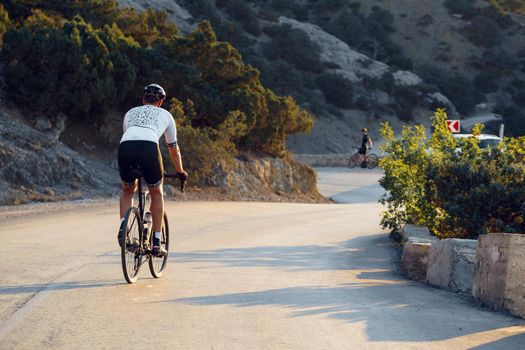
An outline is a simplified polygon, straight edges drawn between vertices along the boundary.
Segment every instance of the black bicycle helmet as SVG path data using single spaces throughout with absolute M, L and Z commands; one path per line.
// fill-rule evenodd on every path
M 144 96 L 148 96 L 155 97 L 157 101 L 164 100 L 166 97 L 166 93 L 165 91 L 160 85 L 156 84 L 150 84 L 144 88 L 144 92 L 143 94 Z

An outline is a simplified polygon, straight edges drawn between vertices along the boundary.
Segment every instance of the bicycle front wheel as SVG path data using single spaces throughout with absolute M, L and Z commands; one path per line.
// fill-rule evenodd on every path
M 367 167 L 370 169 L 372 169 L 378 166 L 379 160 L 378 156 L 375 154 L 369 154 L 367 157 Z
M 126 280 L 129 284 L 136 282 L 142 261 L 141 242 L 141 221 L 137 209 L 133 207 L 127 210 L 124 223 L 125 231 L 124 243 L 121 249 L 121 257 L 123 273 Z
M 167 253 L 164 257 L 158 257 L 150 256 L 149 263 L 150 272 L 154 278 L 160 278 L 162 275 L 166 267 L 169 253 L 169 228 L 167 215 L 168 214 L 164 213 L 164 218 L 163 226 L 161 234 L 161 246 L 165 248 Z M 152 240 L 154 235 L 152 233 L 151 238 L 150 246 L 153 246 Z
M 357 153 L 354 154 L 350 156 L 348 167 L 349 166 L 350 168 L 354 168 L 357 164 L 359 160 L 359 157 Z

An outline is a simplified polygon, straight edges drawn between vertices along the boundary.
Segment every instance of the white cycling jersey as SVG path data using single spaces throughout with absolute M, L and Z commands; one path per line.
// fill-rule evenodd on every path
M 120 142 L 129 141 L 151 141 L 158 144 L 160 138 L 163 134 L 168 145 L 176 144 L 177 140 L 176 125 L 173 117 L 170 112 L 162 108 L 150 105 L 145 105 L 133 108 L 127 112 L 124 118 L 123 127 L 124 134 L 123 135 Z

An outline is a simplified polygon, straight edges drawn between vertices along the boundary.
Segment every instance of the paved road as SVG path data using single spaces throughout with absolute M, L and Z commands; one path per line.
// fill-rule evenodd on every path
M 484 311 L 468 300 L 451 293 L 405 280 L 396 273 L 397 258 L 391 243 L 379 226 L 376 182 L 379 174 L 359 170 L 347 171 L 326 169 L 319 172 L 321 190 L 339 200 L 352 203 L 341 205 L 276 204 L 272 203 L 168 203 L 168 210 L 176 237 L 175 246 L 165 278 L 154 280 L 145 269 L 136 285 L 126 285 L 123 281 L 115 235 L 117 203 L 52 212 L 45 215 L 32 214 L 0 219 L 0 257 L 0 349 L 94 349 L 137 348 L 141 343 L 146 348 L 169 349 L 511 349 L 524 349 L 525 327 L 522 321 L 504 314 Z

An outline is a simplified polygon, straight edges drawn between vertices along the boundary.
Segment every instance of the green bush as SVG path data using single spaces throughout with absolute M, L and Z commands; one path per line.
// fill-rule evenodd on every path
M 437 86 L 442 93 L 449 98 L 458 110 L 460 112 L 467 115 L 475 106 L 484 100 L 484 95 L 479 91 L 477 89 L 472 82 L 465 77 L 456 72 L 452 74 L 432 66 L 421 67 L 418 72 L 426 83 Z
M 266 29 L 265 31 L 273 40 L 263 45 L 263 51 L 266 57 L 270 60 L 282 59 L 295 65 L 298 69 L 309 72 L 318 73 L 322 72 L 323 68 L 321 63 L 319 49 L 318 45 L 311 40 L 307 33 L 299 29 L 292 28 L 290 24 L 283 24 L 278 26 L 274 26 Z
M 261 28 L 257 17 L 254 10 L 245 2 L 241 0 L 229 0 L 226 6 L 226 9 L 228 13 L 241 23 L 245 30 L 249 33 L 258 37 L 261 33 Z
M 498 82 L 500 78 L 499 74 L 493 71 L 485 71 L 476 76 L 473 81 L 475 87 L 480 91 L 485 93 L 489 93 L 497 91 L 499 87 Z
M 209 161 L 214 157 L 222 161 L 230 159 L 239 149 L 278 156 L 286 155 L 285 143 L 287 135 L 311 130 L 313 119 L 307 112 L 299 107 L 293 98 L 278 96 L 261 84 L 260 71 L 244 62 L 239 52 L 230 43 L 219 41 L 209 21 L 200 23 L 194 31 L 182 37 L 165 12 L 153 11 L 138 12 L 128 9 L 119 9 L 113 0 L 57 2 L 59 1 L 7 1 L 5 7 L 12 22 L 4 36 L 0 56 L 8 96 L 15 104 L 31 113 L 53 117 L 61 112 L 72 120 L 84 122 L 92 127 L 100 126 L 111 110 L 124 112 L 139 101 L 143 86 L 154 81 L 165 87 L 169 96 L 185 102 L 182 108 L 176 99 L 164 106 L 182 110 L 180 129 L 183 150 L 187 143 L 189 168 L 197 171 L 202 162 L 201 178 L 205 179 L 212 165 Z M 208 0 L 195 1 L 192 11 L 200 4 L 210 11 L 217 11 Z M 77 12 L 89 18 L 98 17 L 89 22 L 79 15 L 70 18 L 73 5 L 78 6 Z M 306 54 L 303 50 L 314 44 L 298 42 L 298 53 Z M 99 18 L 107 18 L 110 25 L 100 23 Z M 315 49 L 310 55 L 315 58 Z
M 354 96 L 353 86 L 352 82 L 345 78 L 341 75 L 332 73 L 324 73 L 319 76 L 316 81 L 328 102 L 338 107 L 347 109 L 353 107 L 353 94 Z
M 32 106 L 33 112 L 43 112 L 52 116 L 60 112 L 84 120 L 90 118 L 94 121 L 100 121 L 111 106 L 118 105 L 134 85 L 135 72 L 129 61 L 117 52 L 110 52 L 108 45 L 119 46 L 118 42 L 109 43 L 102 40 L 120 40 L 121 33 L 113 28 L 107 27 L 97 30 L 79 18 L 64 22 L 54 27 L 49 24 L 55 22 L 41 11 L 35 11 L 34 15 L 28 18 L 22 27 L 9 29 L 4 36 L 4 43 L 0 58 L 5 67 L 5 75 L 8 97 L 21 106 Z
M 476 238 L 482 234 L 493 232 L 522 232 L 525 227 L 525 167 L 522 160 L 525 154 L 525 138 L 505 139 L 506 147 L 494 149 L 481 149 L 476 138 L 456 141 L 446 127 L 447 116 L 443 110 L 438 110 L 434 116 L 432 136 L 427 140 L 424 126 L 406 127 L 403 131 L 401 138 L 396 139 L 391 128 L 385 124 L 381 131 L 386 143 L 383 148 L 387 156 L 380 161 L 385 173 L 380 182 L 387 192 L 380 201 L 387 206 L 382 219 L 383 226 L 397 231 L 405 223 L 426 225 L 437 237 Z M 482 130 L 478 125 L 473 131 L 474 135 Z
M 476 0 L 444 0 L 444 4 L 447 8 L 451 14 L 460 14 L 468 17 L 472 15 L 472 14 L 476 12 L 476 10 L 475 6 Z
M 500 44 L 502 40 L 502 35 L 499 27 L 497 23 L 489 18 L 482 16 L 477 16 L 472 19 L 470 24 L 465 28 L 465 34 L 468 39 L 473 43 L 478 46 L 487 47 L 492 47 L 496 46 Z
M 4 7 L 4 6 L 0 4 L 0 47 L 2 44 L 3 36 L 7 30 L 10 24 L 9 14 L 8 13 Z

